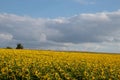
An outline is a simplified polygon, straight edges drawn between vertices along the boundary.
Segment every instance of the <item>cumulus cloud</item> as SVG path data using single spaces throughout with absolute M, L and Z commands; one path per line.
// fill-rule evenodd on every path
M 0 33 L 0 44 L 4 46 L 4 45 L 8 44 L 12 39 L 14 37 L 10 34 L 4 33 Z
M 120 23 L 120 10 L 112 12 L 101 12 L 93 14 L 92 13 L 88 13 L 72 16 L 67 18 L 63 17 L 52 19 L 38 18 L 34 18 L 26 16 L 21 16 L 13 14 L 9 14 L 5 13 L 4 14 L 0 14 L 0 43 L 6 43 L 3 45 L 1 45 L 1 47 L 15 44 L 20 42 L 24 44 L 26 48 L 34 48 L 53 49 L 58 49 L 77 50 L 82 50 L 105 51 L 114 51 L 120 52 L 117 47 L 120 47 Z M 103 45 L 104 43 L 104 47 Z
M 0 39 L 7 40 L 12 40 L 13 36 L 9 34 L 5 34 L 1 33 L 0 35 Z

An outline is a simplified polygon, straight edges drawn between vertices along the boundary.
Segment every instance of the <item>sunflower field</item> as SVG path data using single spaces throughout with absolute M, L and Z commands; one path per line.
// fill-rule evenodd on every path
M 74 52 L 55 51 L 43 50 L 25 50 L 7 49 L 0 49 L 0 80 L 120 80 L 120 54 L 114 54 L 100 53 Z

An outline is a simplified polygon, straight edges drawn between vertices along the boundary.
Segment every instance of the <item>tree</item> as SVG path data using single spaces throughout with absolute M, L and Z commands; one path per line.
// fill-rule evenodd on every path
M 12 47 L 8 46 L 7 45 L 6 49 L 12 49 Z
M 23 49 L 24 48 L 22 44 L 20 43 L 18 43 L 16 49 Z

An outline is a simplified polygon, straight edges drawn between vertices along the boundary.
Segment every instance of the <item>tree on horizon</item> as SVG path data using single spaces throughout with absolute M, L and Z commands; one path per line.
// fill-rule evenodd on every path
M 23 45 L 20 43 L 18 43 L 16 49 L 24 49 Z

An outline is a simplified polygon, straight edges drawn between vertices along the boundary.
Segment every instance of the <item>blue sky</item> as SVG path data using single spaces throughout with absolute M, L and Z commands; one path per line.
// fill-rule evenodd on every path
M 25 48 L 40 49 L 69 50 L 84 51 L 88 51 L 109 52 L 115 52 L 120 53 L 120 4 L 120 0 L 1 0 L 0 3 L 0 47 L 4 47 L 8 46 L 15 47 L 17 43 L 23 43 Z
M 47 18 L 64 17 L 68 17 L 79 14 L 84 13 L 94 13 L 104 11 L 114 11 L 119 9 L 120 5 L 119 6 L 120 0 L 1 0 L 0 3 L 0 12 L 6 13 L 10 13 L 20 15 L 26 15 L 34 17 L 42 17 Z

